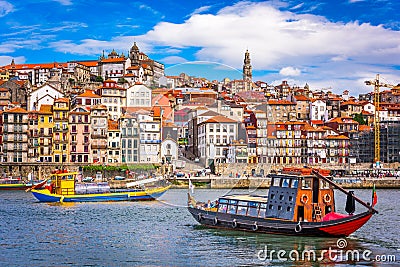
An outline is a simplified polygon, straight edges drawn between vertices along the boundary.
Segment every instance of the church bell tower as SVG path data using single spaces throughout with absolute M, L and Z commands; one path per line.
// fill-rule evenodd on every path
M 250 57 L 250 54 L 248 50 L 246 50 L 244 59 L 243 70 L 243 80 L 248 82 L 252 82 L 252 69 Z

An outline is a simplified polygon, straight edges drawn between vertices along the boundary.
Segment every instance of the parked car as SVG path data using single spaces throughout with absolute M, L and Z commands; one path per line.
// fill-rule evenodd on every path
M 180 171 L 176 173 L 176 177 L 184 177 L 185 175 L 185 173 L 184 173 Z

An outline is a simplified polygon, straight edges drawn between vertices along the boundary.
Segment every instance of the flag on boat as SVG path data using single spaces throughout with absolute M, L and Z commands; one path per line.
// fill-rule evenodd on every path
M 377 203 L 377 195 L 375 187 L 375 183 L 373 186 L 372 197 L 372 207 L 374 207 Z
M 189 180 L 189 189 L 193 195 L 194 192 L 194 187 L 195 187 L 192 183 L 190 179 Z

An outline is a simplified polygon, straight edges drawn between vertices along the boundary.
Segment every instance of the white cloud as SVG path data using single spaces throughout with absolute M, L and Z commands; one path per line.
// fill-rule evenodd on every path
M 9 65 L 11 62 L 13 58 L 16 64 L 26 63 L 24 62 L 26 61 L 25 57 L 21 56 L 17 57 L 5 56 L 1 56 L 0 54 L 0 66 Z
M 356 3 L 361 2 L 365 2 L 365 0 L 349 0 L 349 3 Z
M 297 68 L 292 67 L 288 66 L 290 67 L 285 67 L 280 70 L 279 73 L 283 76 L 297 76 L 301 75 L 301 70 Z
M 3 17 L 12 12 L 15 10 L 13 5 L 10 3 L 6 1 L 0 1 L 0 17 Z
M 61 5 L 68 6 L 73 4 L 72 1 L 73 0 L 53 0 L 56 2 L 60 3 Z
M 210 6 L 204 6 L 200 7 L 196 9 L 189 15 L 190 17 L 194 15 L 202 13 L 207 11 L 212 7 Z
M 400 32 L 369 24 L 333 22 L 321 16 L 306 14 L 298 14 L 287 11 L 282 11 L 272 6 L 267 2 L 256 3 L 250 2 L 240 2 L 234 5 L 223 8 L 216 14 L 195 14 L 182 23 L 160 22 L 145 34 L 140 36 L 118 37 L 108 41 L 102 41 L 87 39 L 77 44 L 65 40 L 51 45 L 58 50 L 70 53 L 97 55 L 104 49 L 120 47 L 128 50 L 134 39 L 139 43 L 141 51 L 158 54 L 159 50 L 166 51 L 168 47 L 172 53 L 166 55 L 167 63 L 176 60 L 183 60 L 180 56 L 189 51 L 194 53 L 194 60 L 219 62 L 241 70 L 245 49 L 249 49 L 252 62 L 253 70 L 273 72 L 267 76 L 257 77 L 253 74 L 254 79 L 261 78 L 268 82 L 285 78 L 289 71 L 292 75 L 297 74 L 299 85 L 307 83 L 325 87 L 330 86 L 339 90 L 353 86 L 355 91 L 364 85 L 353 83 L 360 80 L 369 79 L 377 73 L 384 73 L 392 77 L 400 76 L 398 57 L 400 53 Z M 284 69 L 288 66 L 295 66 L 299 69 Z M 174 54 L 174 48 L 179 52 Z

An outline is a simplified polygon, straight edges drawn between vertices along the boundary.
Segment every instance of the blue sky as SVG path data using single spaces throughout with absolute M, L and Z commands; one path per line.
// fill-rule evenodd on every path
M 390 0 L 270 1 L 168 1 L 162 0 L 154 1 L 34 0 L 15 1 L 0 0 L 0 60 L 0 65 L 10 64 L 12 58 L 17 63 L 63 62 L 70 60 L 97 59 L 104 49 L 108 53 L 113 49 L 126 54 L 135 40 L 142 52 L 166 65 L 166 73 L 171 76 L 186 70 L 191 75 L 220 80 L 225 77 L 240 78 L 244 52 L 249 49 L 253 68 L 253 80 L 262 80 L 276 85 L 286 79 L 291 85 L 304 86 L 307 82 L 312 89 L 329 88 L 339 93 L 346 89 L 355 94 L 367 92 L 373 89 L 364 85 L 364 81 L 373 79 L 378 72 L 385 83 L 400 84 L 400 23 L 398 16 L 400 1 Z M 198 68 L 193 67 L 199 61 Z M 203 62 L 212 62 L 208 66 Z

